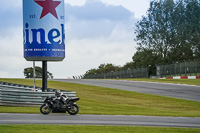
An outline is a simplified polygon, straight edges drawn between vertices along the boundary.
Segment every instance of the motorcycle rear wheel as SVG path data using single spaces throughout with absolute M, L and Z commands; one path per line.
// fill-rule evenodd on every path
M 72 104 L 70 110 L 69 108 L 68 112 L 70 115 L 75 115 L 79 112 L 79 108 L 77 104 Z
M 43 104 L 42 106 L 41 104 L 40 111 L 41 113 L 45 115 L 48 115 L 51 111 L 52 110 L 51 106 L 50 106 L 47 104 Z

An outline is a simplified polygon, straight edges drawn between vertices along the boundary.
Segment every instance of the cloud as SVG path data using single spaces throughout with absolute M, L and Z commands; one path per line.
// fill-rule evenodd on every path
M 131 61 L 133 55 L 135 51 L 133 37 L 133 33 L 127 30 L 122 26 L 119 25 L 113 29 L 111 33 L 111 34 L 106 37 L 101 37 L 93 39 L 89 38 L 77 39 L 73 39 L 69 42 L 67 43 L 66 48 L 66 57 L 64 61 L 63 62 L 55 63 L 50 63 L 50 67 L 51 66 L 49 70 L 52 72 L 57 72 L 57 75 L 61 75 L 65 78 L 69 77 L 83 74 L 88 70 L 93 68 L 97 68 L 100 64 L 108 63 L 112 63 L 116 65 L 123 65 L 127 62 Z M 62 72 L 55 70 L 63 70 Z
M 120 25 L 124 25 L 128 30 L 132 30 L 134 22 L 138 20 L 134 19 L 134 14 L 121 6 L 117 6 L 107 5 L 99 1 L 88 1 L 84 4 L 86 5 L 78 6 L 72 6 L 68 4 L 66 4 L 66 10 L 67 24 L 66 22 L 67 29 L 66 36 L 67 34 L 67 39 L 68 41 L 75 38 L 79 39 L 88 38 L 93 38 L 106 37 L 111 34 L 113 30 L 116 26 Z
M 150 0 L 136 0 L 138 1 L 134 0 L 100 0 L 103 2 L 107 4 L 117 6 L 117 5 L 121 5 L 125 8 L 132 12 L 135 12 L 135 16 L 136 18 L 140 18 L 144 15 L 146 14 L 147 9 L 149 6 Z
M 134 14 L 130 12 L 130 11 L 125 8 L 121 6 L 117 6 L 107 5 L 103 3 L 100 1 L 88 1 L 82 6 L 72 6 L 68 4 L 66 4 L 66 11 L 67 17 L 68 17 L 72 16 L 77 18 L 79 20 L 102 20 L 102 19 L 106 20 L 110 20 L 115 21 L 113 20 L 119 21 L 128 20 L 126 19 L 130 17 Z
M 67 39 L 66 48 L 66 59 L 61 62 L 48 62 L 48 70 L 53 74 L 55 78 L 65 78 L 70 77 L 74 75 L 83 74 L 88 70 L 92 68 L 98 67 L 101 63 L 112 63 L 116 65 L 122 65 L 131 60 L 133 53 L 134 55 L 135 48 L 133 39 L 134 37 L 133 30 L 134 22 L 138 20 L 134 18 L 134 14 L 125 8 L 121 6 L 108 5 L 99 1 L 93 1 L 87 2 L 83 5 L 75 6 L 70 5 L 66 2 L 66 41 Z M 12 6 L 12 10 L 6 7 L 0 10 L 0 17 L 5 21 L 0 21 L 0 26 L 1 30 L 0 35 L 1 42 L 0 57 L 1 66 L 0 67 L 0 77 L 18 77 L 22 78 L 24 68 L 32 66 L 32 62 L 27 62 L 23 57 L 23 44 L 22 21 L 22 7 L 17 4 Z M 41 66 L 41 62 L 36 63 Z
M 7 9 L 12 10 L 14 8 L 20 8 L 22 4 L 22 0 L 1 0 L 1 8 L 0 9 L 3 10 Z
M 70 5 L 77 6 L 77 5 L 80 6 L 85 4 L 86 0 L 65 0 L 65 3 L 69 3 Z
M 84 74 L 88 70 L 92 68 L 97 68 L 100 64 L 107 63 L 112 63 L 116 65 L 123 65 L 127 62 L 130 62 L 135 51 L 134 40 L 134 35 L 133 31 L 134 23 L 138 20 L 134 18 L 134 13 L 133 13 L 121 6 L 108 5 L 99 1 L 90 1 L 81 6 L 72 6 L 68 4 L 66 6 L 67 21 L 66 26 L 67 26 L 66 35 L 67 42 L 66 47 L 66 59 L 60 64 L 56 66 L 50 68 L 54 69 L 64 69 L 65 65 L 65 70 L 66 79 L 68 76 Z
M 27 62 L 23 57 L 23 47 L 22 42 L 23 44 L 22 33 L 22 27 L 16 27 L 12 30 L 8 30 L 9 35 L 3 36 L 5 37 L 0 36 L 1 43 L 0 44 L 1 49 L 0 50 L 0 64 L 1 62 L 0 69 L 0 77 L 5 78 L 19 78 L 23 77 L 23 71 L 25 67 L 32 66 L 31 63 L 32 62 Z
M 56 77 L 68 78 L 69 77 L 83 74 L 88 70 L 92 68 L 96 68 L 101 64 L 108 63 L 112 63 L 116 65 L 124 65 L 126 62 L 131 61 L 132 56 L 135 50 L 132 41 L 127 40 L 127 42 L 121 41 L 117 42 L 117 41 L 113 42 L 111 38 L 116 38 L 117 33 L 113 33 L 112 35 L 106 38 L 99 38 L 95 40 L 91 39 L 71 40 L 66 47 L 66 57 L 64 61 L 62 62 L 54 63 L 50 63 L 49 71 L 53 72 L 53 74 L 57 73 Z M 130 33 L 128 37 L 132 36 Z M 57 71 L 59 70 L 64 70 L 62 71 Z M 125 34 L 126 38 L 127 39 L 127 37 Z
M 149 4 L 151 0 L 97 0 L 96 1 L 100 1 L 107 5 L 120 6 L 122 6 L 132 12 L 135 12 L 135 16 L 136 18 L 140 18 L 144 15 L 146 14 L 147 8 L 149 8 Z M 74 6 L 76 5 L 81 6 L 85 4 L 87 2 L 95 1 L 96 0 L 68 0 L 66 1 L 65 2 L 70 4 Z
M 16 29 L 14 28 L 17 28 L 22 25 L 22 9 L 17 7 L 13 7 L 12 9 L 8 8 L 0 8 L 0 19 L 1 17 L 0 25 L 1 31 L 0 29 L 0 34 L 1 38 L 2 36 L 6 37 L 4 36 L 10 36 L 8 35 Z

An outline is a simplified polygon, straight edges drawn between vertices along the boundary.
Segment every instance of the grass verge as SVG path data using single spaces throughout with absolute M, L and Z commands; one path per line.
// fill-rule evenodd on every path
M 142 127 L 124 126 L 79 126 L 61 125 L 0 125 L 0 129 L 1 133 L 47 133 L 51 132 L 62 133 L 195 133 L 200 132 L 200 129 L 188 128 L 173 128 L 155 127 Z
M 160 96 L 139 93 L 120 90 L 93 86 L 76 84 L 72 83 L 68 83 L 52 81 L 48 81 L 48 87 L 57 89 L 73 91 L 77 91 L 77 96 L 81 98 L 81 99 L 78 103 L 80 107 L 80 114 L 95 114 L 118 115 L 136 115 L 157 116 L 172 116 L 195 117 L 200 117 L 200 102 L 179 99 Z M 0 112 L 3 113 L 39 113 L 39 107 L 8 107 L 0 106 Z M 32 80 L 16 79 L 0 79 L 0 81 L 4 81 L 8 82 L 21 84 L 32 85 Z M 37 86 L 41 86 L 41 81 L 37 81 L 36 84 Z
M 119 79 L 121 80 L 136 81 L 142 81 L 153 82 L 168 83 L 182 84 L 195 85 L 200 85 L 200 79 Z

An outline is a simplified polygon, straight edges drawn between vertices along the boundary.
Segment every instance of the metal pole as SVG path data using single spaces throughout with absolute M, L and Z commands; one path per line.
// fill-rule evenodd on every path
M 47 90 L 47 61 L 42 61 L 42 67 L 43 71 L 42 80 L 42 90 L 43 92 Z
M 176 61 L 175 63 L 174 72 L 174 76 L 176 76 Z
M 185 63 L 185 77 L 186 75 L 186 61 L 184 61 Z
M 35 71 L 35 61 L 33 61 L 33 86 L 35 91 L 35 74 L 36 76 Z

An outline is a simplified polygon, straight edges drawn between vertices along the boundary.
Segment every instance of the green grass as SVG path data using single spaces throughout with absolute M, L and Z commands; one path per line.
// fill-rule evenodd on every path
M 168 83 L 182 84 L 195 85 L 200 85 L 200 79 L 119 79 L 122 80 L 137 81 L 142 81 L 153 82 Z
M 49 132 L 56 133 L 195 133 L 200 132 L 200 129 L 188 128 L 173 128 L 155 127 L 143 127 L 125 126 L 80 126 L 62 125 L 0 125 L 0 132 L 3 133 L 51 133 Z
M 80 97 L 80 101 L 76 102 L 80 105 L 80 114 L 97 114 L 118 115 L 136 115 L 159 116 L 173 116 L 196 117 L 200 117 L 200 102 L 179 99 L 160 96 L 139 93 L 107 88 L 76 84 L 52 81 L 48 81 L 48 87 L 57 89 L 73 91 L 77 91 L 77 96 Z M 0 106 L 0 113 L 39 113 L 39 107 L 8 107 Z M 4 81 L 21 84 L 32 85 L 32 80 L 16 79 L 0 79 L 0 81 Z M 36 84 L 37 86 L 41 86 L 41 81 L 37 81 Z

